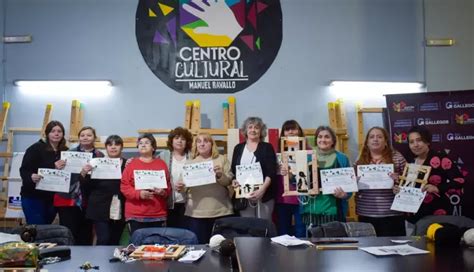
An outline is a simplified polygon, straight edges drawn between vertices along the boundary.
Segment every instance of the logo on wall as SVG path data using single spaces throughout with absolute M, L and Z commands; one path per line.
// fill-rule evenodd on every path
M 401 132 L 399 133 L 394 133 L 393 136 L 393 141 L 396 143 L 402 144 L 403 143 L 407 143 L 408 141 L 407 133 L 405 132 Z
M 474 124 L 474 118 L 470 117 L 468 113 L 462 113 L 460 114 L 455 114 L 455 116 L 456 124 L 463 125 Z
M 414 106 L 408 105 L 403 101 L 401 101 L 397 103 L 395 102 L 393 102 L 392 107 L 395 112 L 414 112 L 415 108 Z
M 136 35 L 139 48 L 147 65 L 158 78 L 171 88 L 182 93 L 232 93 L 243 90 L 258 80 L 268 69 L 276 57 L 282 42 L 282 14 L 279 0 L 139 0 L 136 16 Z
M 448 109 L 459 109 L 470 108 L 474 108 L 474 103 L 461 103 L 458 101 L 449 101 L 445 103 L 445 108 Z

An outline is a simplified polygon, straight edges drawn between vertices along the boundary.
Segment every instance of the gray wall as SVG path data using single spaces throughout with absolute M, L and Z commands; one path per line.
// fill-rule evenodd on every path
M 428 47 L 426 50 L 426 79 L 428 90 L 433 91 L 474 89 L 474 1 L 470 0 L 453 0 L 449 1 L 437 0 L 425 0 L 425 23 L 426 27 L 425 34 L 427 38 L 454 38 L 456 42 L 454 46 L 446 47 Z
M 45 104 L 53 103 L 53 118 L 68 124 L 71 100 L 78 97 L 85 105 L 85 124 L 96 127 L 100 135 L 116 133 L 126 136 L 135 136 L 138 128 L 172 128 L 183 123 L 185 100 L 200 99 L 202 112 L 209 121 L 208 125 L 214 128 L 222 127 L 221 103 L 226 100 L 227 95 L 215 94 L 180 94 L 170 89 L 149 71 L 138 49 L 135 37 L 134 23 L 137 2 L 118 0 L 6 0 L 6 32 L 10 34 L 33 34 L 33 43 L 6 45 L 6 99 L 12 103 L 9 125 L 13 127 L 40 127 Z M 423 0 L 282 0 L 283 22 L 283 41 L 279 54 L 271 67 L 261 79 L 245 90 L 235 94 L 237 101 L 237 115 L 239 124 L 249 115 L 261 116 L 269 127 L 279 127 L 287 119 L 296 119 L 306 128 L 328 123 L 327 103 L 339 98 L 329 92 L 327 85 L 333 79 L 355 80 L 424 81 L 423 14 Z M 111 79 L 114 83 L 114 94 L 104 99 L 91 99 L 77 94 L 67 97 L 49 97 L 27 96 L 21 93 L 11 83 L 17 79 Z M 364 106 L 384 106 L 383 96 L 368 99 L 356 95 L 350 98 L 345 97 L 352 146 L 351 151 L 353 159 L 356 153 L 356 140 L 354 102 L 363 102 Z M 37 136 L 21 136 L 15 143 L 15 150 L 22 150 L 35 140 Z M 380 124 L 381 117 L 372 116 L 367 125 Z

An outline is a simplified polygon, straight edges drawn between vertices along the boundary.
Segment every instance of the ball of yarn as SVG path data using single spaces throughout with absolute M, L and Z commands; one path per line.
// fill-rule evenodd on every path
M 474 246 L 474 228 L 471 228 L 464 232 L 463 239 L 464 243 L 468 246 Z
M 426 235 L 428 239 L 434 241 L 435 239 L 435 234 L 438 229 L 443 228 L 443 226 L 437 223 L 433 223 L 428 227 Z
M 218 248 L 223 240 L 225 240 L 225 239 L 222 235 L 218 234 L 214 235 L 210 238 L 209 243 L 210 248 L 213 249 Z

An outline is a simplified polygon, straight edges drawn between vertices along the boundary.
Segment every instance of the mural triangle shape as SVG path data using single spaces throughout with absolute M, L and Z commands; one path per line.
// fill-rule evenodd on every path
M 160 31 L 156 31 L 154 36 L 153 41 L 155 43 L 162 43 L 169 44 L 169 41 L 158 32 Z
M 241 40 L 253 51 L 254 51 L 253 36 L 254 35 L 243 35 L 239 37 L 241 38 Z
M 148 9 L 148 16 L 151 17 L 157 17 L 157 15 L 152 11 L 154 10 Z
M 259 36 L 258 38 L 257 38 L 255 43 L 258 50 L 262 49 L 261 48 L 261 40 Z
M 167 15 L 175 9 L 171 7 L 170 6 L 159 3 L 158 4 L 162 12 L 165 16 Z
M 261 13 L 262 11 L 268 7 L 268 5 L 261 2 L 257 2 L 257 13 Z
M 253 3 L 248 12 L 247 18 L 248 20 L 254 28 L 255 29 L 257 29 L 256 22 L 257 24 L 256 15 L 256 7 Z

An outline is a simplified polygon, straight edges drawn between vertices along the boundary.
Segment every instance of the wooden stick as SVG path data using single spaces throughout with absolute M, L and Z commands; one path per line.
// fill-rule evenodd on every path
M 235 97 L 231 96 L 228 98 L 229 110 L 229 127 L 227 128 L 236 128 L 236 101 Z
M 8 102 L 3 102 L 3 108 L 2 112 L 0 116 L 0 139 L 3 139 L 4 129 L 5 129 L 6 121 L 7 119 L 10 106 L 10 103 Z
M 199 100 L 195 100 L 193 103 L 192 114 L 191 125 L 191 129 L 195 130 L 196 129 L 200 129 L 201 127 L 201 115 L 200 106 L 201 108 L 200 102 Z
M 43 124 L 41 129 L 41 133 L 42 137 L 45 137 L 45 129 L 48 123 L 50 122 L 52 110 L 52 104 L 47 104 L 46 107 L 44 116 L 43 120 Z
M 192 112 L 193 102 L 191 101 L 186 101 L 185 104 L 185 115 L 184 128 L 189 129 L 191 129 L 191 124 Z

